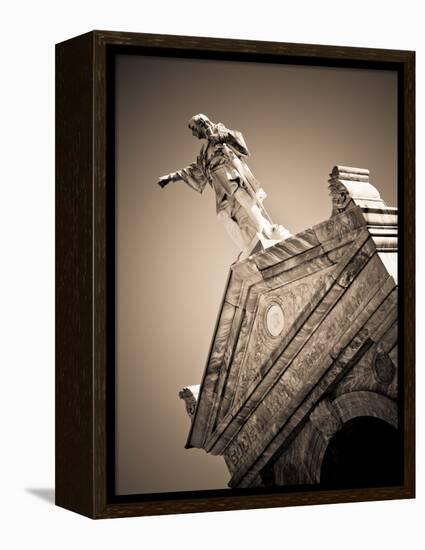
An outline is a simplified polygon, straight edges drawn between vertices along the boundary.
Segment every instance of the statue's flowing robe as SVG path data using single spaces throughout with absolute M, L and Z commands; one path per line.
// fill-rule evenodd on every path
M 262 203 L 266 195 L 244 160 L 249 154 L 241 132 L 226 129 L 223 124 L 217 124 L 213 134 L 209 136 L 208 143 L 202 147 L 196 161 L 175 174 L 192 188 L 201 194 L 208 182 L 215 190 L 217 214 L 222 210 L 228 210 L 232 208 L 234 201 L 232 197 L 238 188 L 244 188 L 256 202 Z

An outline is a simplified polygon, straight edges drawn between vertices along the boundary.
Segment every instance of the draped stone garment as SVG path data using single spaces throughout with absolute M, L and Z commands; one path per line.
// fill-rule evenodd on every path
M 208 182 L 215 191 L 217 212 L 231 209 L 234 201 L 232 197 L 238 188 L 244 188 L 255 201 L 262 202 L 266 195 L 244 160 L 249 154 L 241 133 L 237 131 L 228 130 L 222 124 L 218 124 L 216 130 L 209 138 L 207 144 L 202 147 L 196 161 L 175 174 L 192 188 L 201 194 Z

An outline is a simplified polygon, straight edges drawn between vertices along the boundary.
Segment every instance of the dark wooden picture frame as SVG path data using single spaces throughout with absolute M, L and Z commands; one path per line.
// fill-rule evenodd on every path
M 160 35 L 94 31 L 56 45 L 56 504 L 92 518 L 105 518 L 345 502 L 411 498 L 415 497 L 415 233 L 415 52 Z M 114 284 L 114 230 L 111 226 L 111 202 L 108 198 L 108 182 L 114 181 L 114 168 L 110 153 L 111 129 L 107 115 L 114 97 L 111 82 L 111 59 L 114 53 L 133 49 L 152 55 L 301 64 L 315 66 L 381 68 L 398 71 L 398 180 L 401 233 L 399 241 L 399 284 L 402 292 L 399 303 L 401 372 L 404 410 L 400 411 L 403 433 L 404 459 L 404 483 L 399 486 L 362 489 L 285 491 L 269 490 L 235 490 L 225 494 L 212 491 L 158 495 L 147 498 L 115 497 L 111 465 L 114 461 L 114 409 L 111 404 L 114 397 L 114 380 L 111 344 L 115 310 L 108 296 Z

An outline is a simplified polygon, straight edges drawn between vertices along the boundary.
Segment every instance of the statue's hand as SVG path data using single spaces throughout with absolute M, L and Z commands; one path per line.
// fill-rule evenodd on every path
M 173 180 L 170 174 L 165 176 L 161 177 L 158 182 L 158 185 L 162 188 L 163 188 L 167 185 Z

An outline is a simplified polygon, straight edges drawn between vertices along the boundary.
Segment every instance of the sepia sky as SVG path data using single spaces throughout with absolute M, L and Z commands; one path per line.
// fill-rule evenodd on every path
M 199 384 L 201 380 L 230 265 L 236 258 L 238 252 L 215 215 L 215 199 L 209 187 L 200 195 L 179 181 L 162 190 L 157 184 L 157 179 L 194 161 L 203 142 L 193 137 L 187 126 L 190 116 L 201 112 L 232 129 L 241 130 L 251 154 L 247 162 L 269 196 L 264 203 L 274 222 L 283 224 L 294 234 L 330 217 L 331 205 L 327 187 L 328 174 L 335 164 L 370 168 L 372 181 L 388 205 L 396 206 L 397 85 L 396 72 L 351 69 L 307 67 L 223 61 L 192 60 L 122 55 L 117 58 L 116 123 L 116 448 L 117 494 L 124 494 L 226 488 L 230 476 L 221 457 L 208 455 L 202 450 L 184 448 L 190 425 L 183 402 L 177 396 L 183 385 Z

